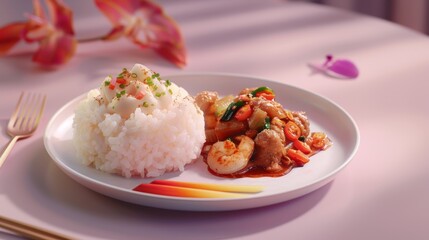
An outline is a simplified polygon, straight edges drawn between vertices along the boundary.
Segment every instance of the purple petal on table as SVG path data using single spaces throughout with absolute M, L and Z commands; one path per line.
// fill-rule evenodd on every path
M 345 78 L 354 78 L 358 77 L 359 73 L 359 72 L 355 64 L 352 62 L 348 60 L 335 60 L 331 65 L 327 67 L 327 70 L 335 73 Z

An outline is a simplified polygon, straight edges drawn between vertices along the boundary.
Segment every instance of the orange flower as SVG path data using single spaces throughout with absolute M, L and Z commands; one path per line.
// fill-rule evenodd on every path
M 27 14 L 28 22 L 18 22 L 10 24 L 0 28 L 0 56 L 5 54 L 22 39 L 29 43 L 38 42 L 40 46 L 33 56 L 33 61 L 45 65 L 50 66 L 62 64 L 68 61 L 74 55 L 76 47 L 77 41 L 74 36 L 74 32 L 72 22 L 72 11 L 59 0 L 45 0 L 50 14 L 50 22 L 46 17 L 39 0 L 33 0 L 34 14 Z
M 184 43 L 177 24 L 171 18 L 166 15 L 161 7 L 154 3 L 148 0 L 94 0 L 98 7 L 114 25 L 113 29 L 102 40 L 113 40 L 123 36 L 127 37 L 142 48 L 151 48 L 163 57 L 180 67 L 186 66 L 186 53 Z

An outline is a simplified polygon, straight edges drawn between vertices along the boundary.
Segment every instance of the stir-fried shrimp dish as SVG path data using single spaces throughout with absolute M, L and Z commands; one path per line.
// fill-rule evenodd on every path
M 204 113 L 206 141 L 202 154 L 210 172 L 217 176 L 234 178 L 245 177 L 260 177 L 267 176 L 276 177 L 283 176 L 295 167 L 301 167 L 308 163 L 311 156 L 329 147 L 333 144 L 324 132 L 310 132 L 310 123 L 304 112 L 285 109 L 281 104 L 275 101 L 275 94 L 273 90 L 267 87 L 243 89 L 237 96 L 230 95 L 221 97 L 216 92 L 204 91 L 199 93 L 195 98 L 196 103 Z

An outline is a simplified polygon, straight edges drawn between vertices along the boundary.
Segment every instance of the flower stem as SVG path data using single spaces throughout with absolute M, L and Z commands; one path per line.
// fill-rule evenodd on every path
M 326 59 L 323 65 L 323 66 L 327 66 L 329 62 L 330 63 L 332 61 L 333 57 L 331 54 L 327 54 L 329 55 L 326 55 Z
M 85 43 L 90 42 L 103 40 L 103 36 L 98 36 L 100 37 L 93 37 L 89 38 L 77 39 L 78 43 Z

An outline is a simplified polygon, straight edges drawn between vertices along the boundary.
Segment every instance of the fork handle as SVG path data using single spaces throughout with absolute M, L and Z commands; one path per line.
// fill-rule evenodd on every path
M 9 142 L 7 146 L 4 150 L 0 158 L 0 167 L 1 167 L 7 157 L 15 144 L 19 138 L 19 136 L 14 136 Z

